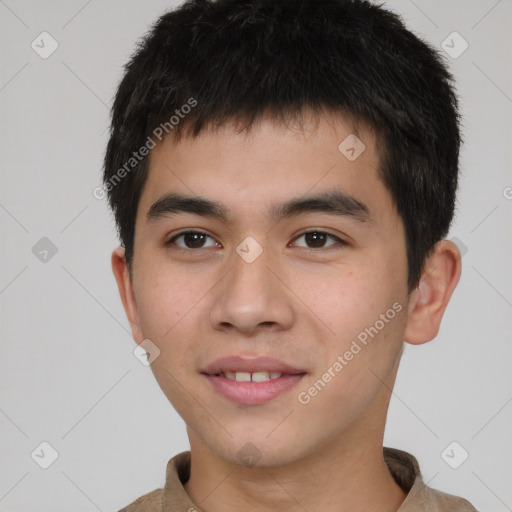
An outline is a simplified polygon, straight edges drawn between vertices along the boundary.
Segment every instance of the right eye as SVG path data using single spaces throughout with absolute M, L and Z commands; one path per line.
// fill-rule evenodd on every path
M 187 250 L 200 249 L 210 247 L 221 246 L 214 239 L 205 233 L 198 231 L 187 231 L 178 234 L 169 239 L 165 244 L 167 246 L 175 245 L 180 248 Z M 212 241 L 206 244 L 207 239 Z

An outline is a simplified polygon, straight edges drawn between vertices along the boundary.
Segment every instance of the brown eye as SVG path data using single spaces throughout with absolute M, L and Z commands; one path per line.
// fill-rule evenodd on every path
M 206 237 L 207 236 L 199 233 L 187 233 L 183 235 L 184 244 L 189 248 L 198 248 L 203 246 Z
M 306 233 L 305 236 L 305 240 L 308 245 L 308 246 L 317 248 L 318 247 L 323 247 L 327 238 L 326 233 L 313 232 L 311 233 Z
M 175 245 L 181 248 L 186 249 L 198 249 L 215 246 L 217 245 L 215 241 L 208 235 L 204 233 L 196 231 L 190 231 L 181 233 L 171 238 L 165 245 Z
M 335 236 L 325 232 L 317 231 L 310 231 L 298 236 L 295 240 L 295 244 L 300 247 L 304 247 L 314 249 L 319 249 L 332 246 L 333 245 L 344 245 L 343 241 Z M 302 239 L 304 239 L 302 243 L 297 242 Z M 334 242 L 326 243 L 330 240 Z

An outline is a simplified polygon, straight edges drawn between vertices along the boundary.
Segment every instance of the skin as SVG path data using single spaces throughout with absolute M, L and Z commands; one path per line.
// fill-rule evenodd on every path
M 324 113 L 320 118 L 308 117 L 301 125 L 284 126 L 265 119 L 247 132 L 237 132 L 233 123 L 204 131 L 196 138 L 168 139 L 151 151 L 148 178 L 140 199 L 136 221 L 132 278 L 121 247 L 112 252 L 112 267 L 136 343 L 148 338 L 162 351 L 151 367 L 160 387 L 187 425 L 192 454 L 191 477 L 184 487 L 194 502 L 206 512 L 247 510 L 262 511 L 278 510 L 397 511 L 406 494 L 393 480 L 383 459 L 382 446 L 386 415 L 404 341 L 418 345 L 435 338 L 445 309 L 460 276 L 460 254 L 453 242 L 440 241 L 427 261 L 418 288 L 408 294 L 405 231 L 390 194 L 376 173 L 379 163 L 376 135 L 368 128 L 354 125 L 338 115 Z M 306 372 L 300 384 L 269 402 L 257 405 L 236 405 L 214 391 L 200 370 L 217 358 L 229 355 L 272 356 Z M 371 218 L 366 221 L 325 212 L 306 213 L 276 221 L 269 218 L 270 205 L 331 190 L 343 191 L 367 206 Z M 167 191 L 219 201 L 231 215 L 226 222 L 189 213 L 167 215 L 151 220 L 146 217 L 152 205 Z M 298 393 L 306 391 L 347 351 L 358 334 L 374 324 L 395 302 L 403 307 L 306 406 L 298 401 Z M 352 132 L 367 146 L 357 160 L 349 161 L 337 147 Z M 264 249 L 254 262 L 248 264 L 234 249 L 249 235 Z M 188 249 L 182 237 L 165 246 L 173 236 L 194 229 L 205 232 L 204 247 Z M 253 465 L 244 464 L 237 454 L 249 441 L 258 448 L 260 459 Z M 301 235 L 310 230 L 332 234 L 312 250 L 311 239 Z

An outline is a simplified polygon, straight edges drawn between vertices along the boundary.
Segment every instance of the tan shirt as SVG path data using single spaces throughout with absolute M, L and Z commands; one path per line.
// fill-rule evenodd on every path
M 406 452 L 390 448 L 384 448 L 384 457 L 390 471 L 395 480 L 408 494 L 405 500 L 397 512 L 477 512 L 475 508 L 465 499 L 453 496 L 427 487 L 423 482 L 418 463 L 414 457 Z M 141 497 L 131 504 L 118 512 L 200 512 L 200 508 L 193 503 L 182 485 L 188 481 L 190 473 L 190 451 L 185 451 L 170 459 L 167 465 L 166 476 L 166 483 L 164 489 L 158 489 Z

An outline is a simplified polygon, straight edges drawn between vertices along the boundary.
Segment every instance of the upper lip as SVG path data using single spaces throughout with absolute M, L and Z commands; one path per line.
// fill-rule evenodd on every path
M 238 356 L 228 356 L 216 360 L 201 370 L 201 373 L 212 375 L 223 373 L 227 371 L 232 372 L 245 372 L 252 373 L 265 371 L 286 374 L 299 374 L 306 373 L 305 371 L 295 368 L 277 359 L 270 357 L 259 357 L 250 359 Z

